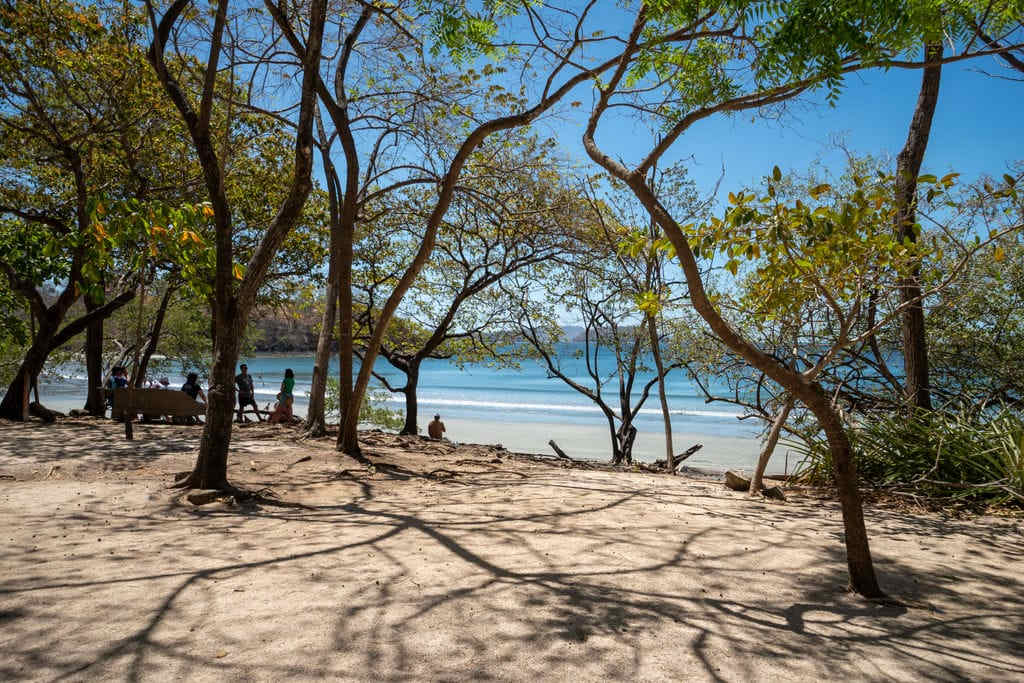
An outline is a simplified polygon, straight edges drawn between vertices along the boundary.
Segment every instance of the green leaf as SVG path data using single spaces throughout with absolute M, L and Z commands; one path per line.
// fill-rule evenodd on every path
M 809 193 L 814 199 L 818 199 L 821 195 L 831 190 L 831 185 L 826 183 L 822 183 L 813 187 L 809 191 Z
M 777 182 L 782 179 L 782 174 L 780 168 L 775 164 L 772 171 L 772 176 L 773 180 Z

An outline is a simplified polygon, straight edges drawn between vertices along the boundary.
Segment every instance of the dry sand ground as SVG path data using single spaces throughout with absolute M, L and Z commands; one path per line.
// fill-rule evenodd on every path
M 965 521 L 872 508 L 867 514 L 878 568 L 888 590 L 921 605 L 909 609 L 868 604 L 846 593 L 840 517 L 834 503 L 796 494 L 785 505 L 753 501 L 713 483 L 646 474 L 564 468 L 481 447 L 453 447 L 376 434 L 364 434 L 373 469 L 334 454 L 329 440 L 300 442 L 285 427 L 249 426 L 236 430 L 230 472 L 237 485 L 273 487 L 283 500 L 304 503 L 308 508 L 217 504 L 194 508 L 166 488 L 172 472 L 190 468 L 199 436 L 199 429 L 166 426 L 136 427 L 136 442 L 123 442 L 119 425 L 82 419 L 49 426 L 0 425 L 0 529 L 4 543 L 0 579 L 0 679 L 278 680 L 282 679 L 425 680 L 1024 680 L 1024 538 L 1021 520 L 987 518 Z

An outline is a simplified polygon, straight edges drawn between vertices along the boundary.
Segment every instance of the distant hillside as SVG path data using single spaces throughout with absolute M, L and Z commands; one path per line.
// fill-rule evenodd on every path
M 258 352 L 296 353 L 315 352 L 318 339 L 320 318 L 309 313 L 300 312 L 295 316 L 276 311 L 260 311 L 251 318 L 247 334 L 249 341 L 253 344 L 254 350 Z M 572 342 L 584 341 L 584 328 L 580 326 L 563 326 L 564 340 Z
M 319 318 L 299 312 L 297 317 L 273 311 L 259 311 L 251 319 L 247 333 L 248 338 L 257 352 L 315 352 L 318 339 Z

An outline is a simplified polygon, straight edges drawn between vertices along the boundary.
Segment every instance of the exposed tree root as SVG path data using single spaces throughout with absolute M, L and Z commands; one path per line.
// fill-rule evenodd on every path
M 307 423 L 302 438 L 314 439 L 326 437 L 328 433 L 325 423 L 321 421 L 317 421 L 311 424 Z
M 180 482 L 173 484 L 171 488 L 190 489 L 194 492 L 184 495 L 192 504 L 198 506 L 214 502 L 225 502 L 229 504 L 264 505 L 276 507 L 307 509 L 313 509 L 312 507 L 296 502 L 281 500 L 277 493 L 268 487 L 260 489 L 254 491 L 237 487 L 227 482 L 222 487 L 201 488 L 185 485 L 191 477 L 186 477 Z
M 219 482 L 214 482 L 202 481 L 200 475 L 193 470 L 186 473 L 182 471 L 176 474 L 171 488 L 190 489 L 214 489 L 232 493 L 235 489 L 226 479 Z

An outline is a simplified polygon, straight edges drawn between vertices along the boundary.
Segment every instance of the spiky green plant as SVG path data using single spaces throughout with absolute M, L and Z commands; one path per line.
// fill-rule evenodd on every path
M 1012 502 L 1024 505 L 1024 423 L 1019 414 L 1008 409 L 978 414 L 968 412 L 918 411 L 910 415 L 896 414 L 871 418 L 849 430 L 861 481 L 867 485 L 908 490 L 934 497 L 967 498 L 1001 504 Z M 818 434 L 801 441 L 789 441 L 788 445 L 804 457 L 797 470 L 800 478 L 809 483 L 824 484 L 832 481 L 832 463 L 827 446 Z

